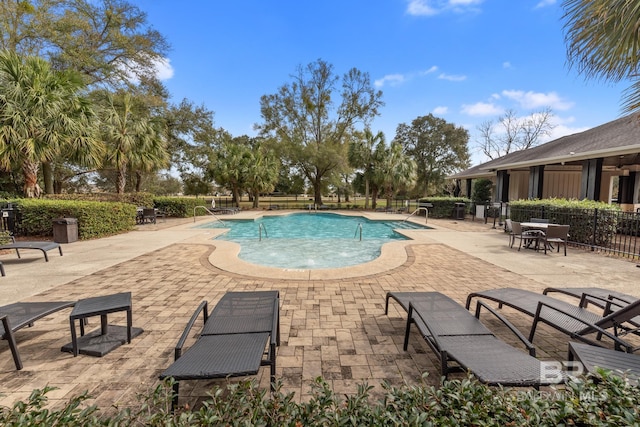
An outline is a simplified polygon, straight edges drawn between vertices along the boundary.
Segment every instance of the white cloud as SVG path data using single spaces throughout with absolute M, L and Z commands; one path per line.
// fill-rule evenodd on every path
M 558 110 L 562 111 L 567 110 L 573 107 L 574 103 L 569 101 L 564 100 L 555 92 L 541 93 L 530 91 L 526 92 L 517 90 L 502 90 L 502 95 L 517 102 L 522 108 L 531 109 L 550 107 L 554 110 Z
M 174 70 L 171 65 L 169 58 L 163 58 L 155 62 L 156 77 L 160 80 L 163 81 L 171 79 L 174 75 Z
M 438 115 L 444 115 L 448 113 L 448 107 L 444 106 L 438 106 L 433 109 L 433 114 Z
M 505 61 L 504 63 L 503 61 L 502 67 L 505 69 L 509 69 L 513 68 L 511 63 L 509 61 Z
M 546 7 L 551 6 L 556 4 L 556 0 L 541 0 L 535 7 L 534 9 L 537 9 Z
M 405 76 L 401 74 L 388 74 L 390 75 L 386 75 L 381 79 L 379 79 L 374 81 L 374 85 L 377 87 L 382 87 L 387 83 L 388 83 L 392 86 L 394 86 L 403 83 L 405 80 Z
M 443 73 L 438 76 L 438 79 L 446 80 L 451 81 L 462 81 L 466 80 L 467 77 L 463 75 L 450 75 Z
M 433 16 L 446 11 L 453 11 L 459 13 L 477 10 L 474 6 L 481 4 L 484 0 L 408 0 L 407 13 L 416 16 Z
M 433 66 L 428 69 L 419 73 L 422 75 L 425 75 L 433 73 L 437 71 L 438 69 L 438 67 L 437 66 Z
M 462 107 L 462 113 L 473 116 L 481 116 L 498 115 L 503 113 L 503 109 L 500 107 L 492 103 L 478 102 L 474 104 L 464 104 Z

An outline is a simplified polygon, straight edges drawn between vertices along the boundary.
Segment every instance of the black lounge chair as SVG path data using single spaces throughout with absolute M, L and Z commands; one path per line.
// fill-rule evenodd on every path
M 584 308 L 587 299 L 591 301 L 599 299 L 596 295 L 583 294 L 580 304 L 576 306 L 564 301 L 545 295 L 526 290 L 514 288 L 501 288 L 472 293 L 468 295 L 465 307 L 469 308 L 473 298 L 483 298 L 497 302 L 500 308 L 504 305 L 508 306 L 532 317 L 533 321 L 529 336 L 529 341 L 533 341 L 538 322 L 542 322 L 547 324 L 577 340 L 598 346 L 602 346 L 600 342 L 602 335 L 606 336 L 614 342 L 616 350 L 623 350 L 627 352 L 634 352 L 639 348 L 621 338 L 626 334 L 631 333 L 638 334 L 638 330 L 635 326 L 633 319 L 640 315 L 640 300 L 627 304 L 620 304 L 611 300 L 601 299 L 605 307 L 603 313 L 599 314 Z M 592 332 L 597 334 L 595 341 L 588 337 Z
M 518 386 L 529 386 L 537 388 L 543 385 L 555 384 L 564 380 L 564 376 L 556 370 L 553 376 L 546 376 L 545 363 L 535 358 L 535 349 L 518 330 L 499 314 L 482 302 L 477 306 L 475 316 L 452 299 L 438 292 L 388 292 L 386 299 L 386 312 L 388 312 L 389 299 L 392 298 L 408 311 L 403 350 L 407 351 L 411 324 L 415 323 L 420 333 L 434 353 L 440 358 L 441 374 L 446 378 L 450 372 L 458 370 L 470 371 L 481 382 L 491 385 Z M 527 348 L 528 354 L 513 347 L 497 337 L 479 321 L 480 307 L 485 307 L 509 328 Z M 452 367 L 449 362 L 455 363 Z
M 62 248 L 59 243 L 47 241 L 16 241 L 12 235 L 11 237 L 12 243 L 0 244 L 0 250 L 11 249 L 16 251 L 18 258 L 21 258 L 19 250 L 24 249 L 33 249 L 42 251 L 46 262 L 49 262 L 47 251 L 55 249 L 58 249 L 61 257 L 63 255 Z
M 640 377 L 640 356 L 610 349 L 581 343 L 571 342 L 569 344 L 568 360 L 572 362 L 580 362 L 585 372 L 594 373 L 599 368 L 609 371 L 614 374 L 626 376 L 632 384 L 637 384 Z
M 209 316 L 207 300 L 202 302 L 192 316 L 175 348 L 174 363 L 159 376 L 160 380 L 171 377 L 175 380 L 172 408 L 178 403 L 179 380 L 199 380 L 254 375 L 258 373 L 260 366 L 270 366 L 271 388 L 274 389 L 276 362 L 276 347 L 280 344 L 279 311 L 279 291 L 256 291 L 252 292 L 226 292 Z M 194 344 L 183 353 L 183 347 L 197 318 L 202 311 L 205 326 Z
M 21 370 L 23 367 L 17 347 L 14 335 L 14 332 L 26 326 L 32 326 L 35 321 L 63 309 L 72 307 L 76 302 L 64 301 L 60 302 L 33 302 L 15 303 L 0 307 L 0 320 L 2 324 L 0 331 L 0 337 L 7 340 L 12 353 L 15 365 L 17 370 Z

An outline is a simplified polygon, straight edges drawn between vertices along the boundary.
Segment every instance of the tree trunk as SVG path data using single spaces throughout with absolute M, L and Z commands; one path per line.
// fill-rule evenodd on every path
M 126 184 L 126 165 L 121 165 L 117 170 L 117 177 L 116 190 L 117 194 L 123 194 L 125 190 Z
M 252 206 L 254 209 L 259 207 L 259 192 L 256 191 L 253 195 L 253 202 Z
M 25 180 L 23 189 L 25 198 L 36 198 L 40 197 L 41 193 L 41 189 L 37 182 L 37 178 L 39 167 L 39 163 L 25 160 L 22 167 L 23 171 L 24 179 Z
M 370 192 L 369 185 L 369 179 L 367 178 L 365 178 L 365 202 L 364 209 L 369 209 L 369 190 Z
M 55 194 L 54 185 L 53 170 L 52 166 L 50 162 L 42 162 L 42 169 L 44 181 L 44 190 L 45 194 Z
M 136 171 L 135 176 L 135 192 L 140 192 L 141 188 L 142 178 L 142 174 L 138 171 Z
M 316 177 L 313 182 L 314 192 L 314 202 L 317 206 L 321 206 L 322 204 L 321 183 L 321 179 L 318 177 Z

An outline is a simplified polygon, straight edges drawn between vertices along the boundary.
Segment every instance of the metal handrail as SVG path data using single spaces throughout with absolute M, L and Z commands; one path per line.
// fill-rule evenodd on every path
M 362 240 L 362 223 L 358 223 L 354 236 L 354 238 L 358 235 L 358 231 L 360 236 L 359 239 L 361 242 Z
M 225 225 L 225 223 L 220 219 L 211 211 L 204 206 L 195 206 L 194 209 L 193 213 L 194 219 L 194 224 L 196 221 L 196 210 L 199 208 L 203 209 L 212 216 L 223 225 Z
M 423 210 L 425 211 L 425 223 L 429 222 L 428 221 L 428 208 L 424 207 L 418 207 L 406 218 L 402 221 L 404 222 L 408 221 L 412 216 L 417 214 L 418 213 Z
M 262 239 L 262 230 L 264 230 L 265 236 L 267 239 L 268 237 L 268 233 L 265 225 L 261 223 L 260 225 L 259 223 L 259 241 L 263 240 Z

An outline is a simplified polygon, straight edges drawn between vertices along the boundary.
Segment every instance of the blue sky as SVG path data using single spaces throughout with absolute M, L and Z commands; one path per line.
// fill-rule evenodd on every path
M 372 83 L 383 92 L 384 107 L 372 126 L 373 131 L 384 131 L 388 141 L 392 140 L 398 125 L 430 113 L 469 130 L 471 136 L 469 144 L 474 164 L 485 160 L 478 152 L 478 125 L 512 108 L 523 117 L 548 106 L 553 110 L 555 127 L 551 139 L 584 130 L 621 117 L 621 96 L 627 84 L 613 84 L 598 80 L 587 81 L 566 64 L 561 0 L 184 0 L 131 0 L 147 14 L 149 23 L 166 37 L 171 46 L 166 66 L 158 72 L 176 103 L 186 98 L 213 111 L 216 127 L 222 127 L 235 136 L 254 135 L 253 125 L 261 121 L 259 100 L 262 95 L 275 93 L 282 85 L 289 82 L 297 67 L 321 59 L 331 64 L 339 75 L 354 67 L 369 73 Z

